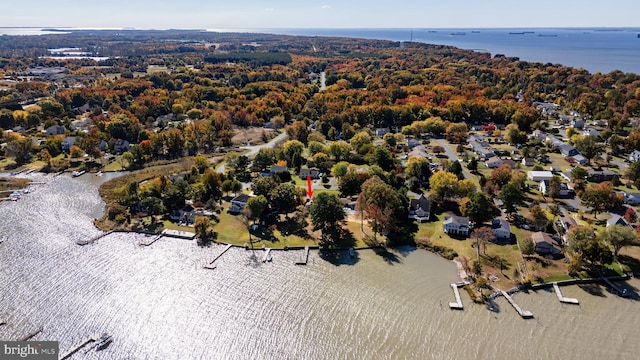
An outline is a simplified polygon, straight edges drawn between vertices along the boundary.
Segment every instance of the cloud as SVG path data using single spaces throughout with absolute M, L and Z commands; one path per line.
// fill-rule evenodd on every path
M 320 7 L 323 9 L 331 9 L 331 6 L 329 5 L 324 5 Z

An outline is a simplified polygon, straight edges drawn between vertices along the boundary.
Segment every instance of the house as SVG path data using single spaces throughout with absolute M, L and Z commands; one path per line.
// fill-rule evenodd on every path
M 507 159 L 503 160 L 503 165 L 508 165 L 511 169 L 515 169 L 517 168 L 517 164 L 514 160 L 510 159 Z
M 340 198 L 341 203 L 342 203 L 344 208 L 347 209 L 351 210 L 355 210 L 357 204 L 354 200 L 346 198 Z
M 574 156 L 579 154 L 578 150 L 576 149 L 572 146 L 568 144 L 564 144 L 564 143 L 558 146 L 562 155 L 567 156 Z
M 58 125 L 52 125 L 45 130 L 46 134 L 52 136 L 50 135 L 55 135 L 64 134 L 66 130 L 64 126 Z
M 460 235 L 469 236 L 469 220 L 467 217 L 447 215 L 445 218 L 443 228 L 444 226 L 444 232 L 451 235 Z
M 585 125 L 585 124 L 584 120 L 580 119 L 572 119 L 570 123 L 571 126 L 577 129 L 583 129 Z
M 612 181 L 615 177 L 619 176 L 616 173 L 610 170 L 602 170 L 598 171 L 591 169 L 587 171 L 587 180 L 591 182 L 597 182 Z
M 320 171 L 316 169 L 302 168 L 301 168 L 299 174 L 300 178 L 305 180 L 309 177 L 312 179 L 319 179 L 320 177 Z
M 634 150 L 629 156 L 629 160 L 633 162 L 638 161 L 640 161 L 640 151 L 636 150 Z
M 510 224 L 506 219 L 502 218 L 492 220 L 492 226 L 495 237 L 496 237 L 496 241 L 501 242 L 506 242 L 510 241 L 511 237 Z
M 565 232 L 569 231 L 571 227 L 576 226 L 578 225 L 575 219 L 569 216 L 564 216 L 559 219 L 560 224 Z
M 289 171 L 289 170 L 288 166 L 273 165 L 270 170 L 270 174 L 276 174 L 285 173 Z
M 527 177 L 529 180 L 539 182 L 545 180 L 549 180 L 553 177 L 553 173 L 550 171 L 528 171 L 527 173 Z
M 629 226 L 629 225 L 626 220 L 618 215 L 616 215 L 614 214 L 611 218 L 607 220 L 607 222 L 606 226 L 608 227 L 612 225 L 616 225 Z
M 113 152 L 116 153 L 123 153 L 127 151 L 129 151 L 130 145 L 130 143 L 126 140 L 120 139 L 118 139 L 114 141 Z
M 588 136 L 592 136 L 596 137 L 600 135 L 599 131 L 593 128 L 588 128 L 583 130 L 583 135 Z
M 526 157 L 527 158 L 523 158 L 521 163 L 522 163 L 523 166 L 534 166 L 535 162 L 535 160 L 534 158 Z
M 376 128 L 375 131 L 375 135 L 378 137 L 383 137 L 385 134 L 390 133 L 390 129 L 388 128 Z
M 429 155 L 424 147 L 425 146 L 420 145 L 413 148 L 407 155 L 407 157 L 416 157 L 427 158 L 430 156 Z
M 187 223 L 187 224 L 196 222 L 195 221 L 195 213 L 194 208 L 190 205 L 186 204 L 182 209 L 173 211 L 170 215 L 170 219 L 174 221 Z
M 480 158 L 489 159 L 495 157 L 496 157 L 496 155 L 494 151 L 492 149 L 482 147 L 484 148 L 479 149 L 477 152 Z
M 420 141 L 417 139 L 414 138 L 410 138 L 406 140 L 406 144 L 409 148 L 413 148 L 420 145 Z
M 544 132 L 538 129 L 537 129 L 532 132 L 531 137 L 536 140 L 545 141 L 547 136 Z
M 560 189 L 558 191 L 558 196 L 565 197 L 570 196 L 574 194 L 574 190 L 565 183 L 561 183 L 560 185 Z M 539 184 L 538 189 L 542 194 L 547 195 L 548 195 L 549 191 L 549 187 L 550 181 L 548 180 L 542 180 Z
M 431 204 L 429 200 L 422 193 L 419 198 L 415 199 L 411 199 L 409 207 L 409 218 L 417 220 L 419 222 L 428 221 L 430 217 Z
M 588 162 L 587 158 L 580 154 L 578 154 L 572 157 L 575 162 L 581 165 L 583 165 L 587 163 Z
M 561 254 L 561 248 L 559 244 L 547 234 L 542 232 L 536 232 L 531 234 L 531 239 L 533 240 L 535 247 L 535 252 L 541 255 L 546 255 L 550 254 L 553 255 L 557 255 Z
M 502 159 L 499 158 L 494 156 L 494 157 L 489 158 L 485 163 L 485 165 L 489 168 L 496 168 L 503 164 L 504 163 Z
M 628 204 L 633 206 L 640 205 L 640 193 L 624 193 L 623 196 L 623 203 Z
M 108 148 L 108 144 L 105 140 L 101 140 L 97 147 L 101 152 L 105 152 Z
M 238 213 L 242 212 L 248 201 L 250 197 L 249 195 L 245 194 L 240 194 L 231 200 L 231 204 L 228 210 L 228 212 L 233 213 Z
M 69 152 L 71 147 L 75 145 L 76 139 L 76 137 L 67 137 L 62 141 L 61 146 L 62 150 L 65 152 Z
M 542 194 L 547 195 L 549 190 L 550 184 L 550 180 L 543 180 L 539 182 L 538 189 Z

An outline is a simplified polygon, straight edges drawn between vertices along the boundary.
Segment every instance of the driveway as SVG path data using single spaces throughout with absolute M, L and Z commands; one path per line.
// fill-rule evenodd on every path
M 287 138 L 286 131 L 271 139 L 268 143 L 259 144 L 259 145 L 240 147 L 244 150 L 249 150 L 243 154 L 250 158 L 257 154 L 261 148 L 275 148 L 276 144 L 283 140 Z M 224 173 L 226 165 L 224 161 L 215 169 L 220 173 Z
M 463 176 L 464 174 L 465 179 L 473 179 L 471 175 L 466 167 L 463 163 L 458 157 L 456 153 L 452 150 L 449 143 L 444 139 L 436 139 L 436 140 L 439 144 L 439 145 L 443 147 L 448 158 L 453 161 L 459 161 L 462 166 Z

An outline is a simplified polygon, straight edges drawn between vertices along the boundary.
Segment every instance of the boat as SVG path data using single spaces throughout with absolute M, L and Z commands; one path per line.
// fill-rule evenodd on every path
M 78 177 L 82 175 L 87 172 L 84 170 L 80 171 L 73 171 L 72 173 L 72 177 Z
M 353 248 L 349 248 L 349 254 L 350 258 L 355 258 L 356 254 L 354 249 Z
M 103 172 L 101 171 L 99 171 L 94 174 L 97 176 L 103 176 Z

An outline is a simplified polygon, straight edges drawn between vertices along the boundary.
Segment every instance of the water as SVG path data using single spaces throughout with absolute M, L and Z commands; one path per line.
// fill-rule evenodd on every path
M 78 178 L 35 175 L 35 179 L 49 182 L 44 185 L 34 185 L 34 190 L 20 201 L 0 204 L 0 236 L 9 236 L 0 246 L 0 318 L 9 324 L 0 327 L 0 339 L 16 339 L 43 325 L 43 330 L 33 340 L 59 340 L 62 352 L 92 333 L 108 332 L 115 340 L 105 351 L 84 353 L 82 349 L 72 359 L 337 359 L 598 358 L 636 359 L 640 346 L 634 337 L 640 329 L 640 314 L 637 303 L 616 297 L 603 290 L 601 296 L 591 295 L 578 287 L 563 288 L 565 296 L 579 298 L 581 306 L 560 305 L 552 291 L 513 296 L 523 309 L 534 312 L 536 320 L 522 321 L 504 299 L 497 300 L 501 312 L 495 313 L 471 304 L 466 292 L 462 294 L 465 311 L 450 311 L 446 304 L 454 298 L 449 284 L 458 280 L 454 264 L 422 250 L 404 248 L 384 258 L 371 251 L 360 251 L 355 262 L 346 256 L 330 263 L 312 251 L 308 266 L 293 266 L 301 252 L 274 252 L 272 263 L 261 263 L 262 251 L 229 250 L 218 262 L 217 270 L 202 270 L 202 265 L 222 250 L 222 246 L 201 248 L 191 241 L 163 238 L 149 247 L 138 247 L 139 235 L 113 234 L 83 248 L 74 242 L 100 234 L 90 222 L 104 210 L 95 186 L 104 179 L 89 174 Z M 628 285 L 639 288 L 640 281 L 632 280 Z

